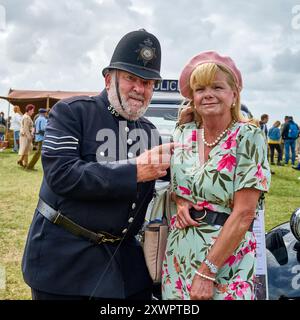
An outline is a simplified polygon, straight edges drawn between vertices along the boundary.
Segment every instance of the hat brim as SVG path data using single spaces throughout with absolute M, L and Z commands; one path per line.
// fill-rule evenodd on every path
M 143 79 L 150 80 L 162 80 L 162 79 L 159 73 L 145 67 L 141 67 L 134 65 L 122 63 L 115 63 L 103 69 L 102 71 L 103 77 L 109 71 L 115 69 L 125 71 L 135 75 Z

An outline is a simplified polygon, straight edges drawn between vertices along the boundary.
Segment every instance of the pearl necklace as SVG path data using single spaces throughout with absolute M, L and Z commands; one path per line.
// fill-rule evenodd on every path
M 237 121 L 232 121 L 228 128 L 225 129 L 212 143 L 208 143 L 205 139 L 204 129 L 203 127 L 202 135 L 201 135 L 203 143 L 207 146 L 209 147 L 213 147 L 217 145 L 227 132 L 236 122 Z
M 110 112 L 111 112 L 111 114 L 116 116 L 117 118 L 119 115 L 119 113 L 115 110 L 113 106 L 110 105 L 107 107 Z

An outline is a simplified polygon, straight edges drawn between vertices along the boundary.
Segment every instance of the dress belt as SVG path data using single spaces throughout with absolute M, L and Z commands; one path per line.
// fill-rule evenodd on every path
M 222 212 L 217 212 L 206 209 L 199 211 L 198 211 L 194 209 L 190 209 L 190 217 L 198 222 L 202 222 L 202 221 L 210 225 L 218 225 L 223 226 L 228 218 L 229 214 Z M 248 229 L 248 231 L 252 232 L 254 219 Z
M 55 224 L 60 226 L 69 232 L 76 236 L 79 236 L 89 240 L 97 244 L 108 243 L 114 243 L 119 242 L 122 238 L 118 237 L 106 232 L 102 231 L 96 233 L 85 228 L 72 221 L 72 220 L 65 216 L 58 210 L 54 209 L 47 204 L 41 199 L 39 199 L 37 209 L 46 219 Z

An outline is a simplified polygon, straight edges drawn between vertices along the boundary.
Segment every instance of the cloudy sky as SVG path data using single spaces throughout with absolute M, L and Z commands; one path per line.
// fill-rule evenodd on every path
M 144 28 L 153 33 L 159 38 L 162 48 L 162 74 L 164 78 L 177 79 L 183 66 L 193 55 L 205 50 L 215 50 L 222 54 L 232 56 L 244 76 L 244 89 L 242 93 L 242 100 L 257 118 L 263 113 L 270 114 L 270 124 L 277 120 L 282 120 L 285 115 L 292 115 L 300 124 L 300 0 L 254 0 L 250 2 L 239 0 L 98 0 L 0 0 L 0 95 L 6 95 L 10 88 L 21 89 L 86 91 L 100 91 L 104 84 L 101 73 L 102 68 L 108 65 L 113 49 L 120 38 L 129 31 Z M 7 111 L 7 102 L 0 101 L 0 109 Z

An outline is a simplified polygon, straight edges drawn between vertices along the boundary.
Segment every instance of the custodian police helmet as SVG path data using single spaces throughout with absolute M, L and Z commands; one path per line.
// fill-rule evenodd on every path
M 143 29 L 127 33 L 121 40 L 120 40 L 115 49 L 109 66 L 103 69 L 102 74 L 105 75 L 110 70 L 114 69 L 126 71 L 144 79 L 161 80 L 160 72 L 161 60 L 161 48 L 158 39 L 152 34 Z

